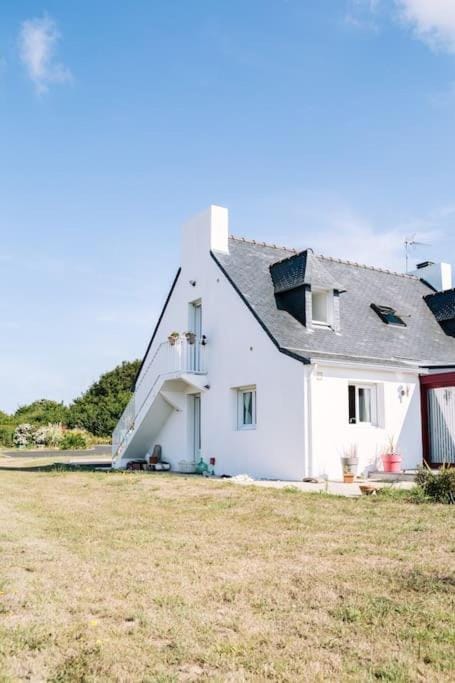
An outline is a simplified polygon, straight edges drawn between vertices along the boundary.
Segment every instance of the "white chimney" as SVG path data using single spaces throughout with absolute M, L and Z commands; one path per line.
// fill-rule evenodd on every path
M 417 269 L 411 273 L 427 282 L 438 291 L 444 291 L 452 288 L 452 268 L 450 264 L 445 262 L 437 263 L 426 261 L 416 265 Z
M 210 251 L 225 253 L 229 253 L 228 239 L 229 233 L 228 209 L 215 205 L 211 205 L 208 209 L 190 219 L 183 227 L 182 234 L 182 264 L 197 260 L 202 253 L 205 257 Z

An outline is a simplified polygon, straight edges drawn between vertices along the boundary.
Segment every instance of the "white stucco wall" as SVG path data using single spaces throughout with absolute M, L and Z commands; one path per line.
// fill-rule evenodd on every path
M 184 229 L 181 273 L 149 354 L 173 331 L 183 332 L 189 329 L 190 303 L 200 299 L 202 303 L 203 332 L 209 340 L 205 349 L 209 389 L 201 393 L 201 450 L 205 460 L 216 457 L 216 474 L 250 473 L 257 477 L 300 479 L 305 476 L 304 427 L 304 365 L 280 353 L 246 306 L 210 255 L 210 239 L 214 240 L 216 246 L 226 244 L 219 235 L 210 236 L 206 215 L 192 221 Z M 155 440 L 162 445 L 164 458 L 176 468 L 179 460 L 191 458 L 191 418 L 188 411 L 173 413 Z M 237 430 L 236 388 L 255 385 L 257 390 L 257 425 L 255 430 Z M 221 214 L 221 229 L 228 230 Z
M 344 449 L 355 443 L 358 447 L 359 471 L 379 469 L 380 457 L 390 437 L 394 438 L 398 446 L 398 450 L 403 459 L 402 468 L 413 468 L 419 466 L 422 461 L 422 450 L 420 404 L 420 392 L 418 376 L 415 372 L 405 372 L 335 367 L 319 364 L 312 373 L 311 382 L 311 405 L 313 470 L 315 475 L 326 475 L 333 480 L 342 476 L 341 458 Z M 365 383 L 376 387 L 378 399 L 378 416 L 377 425 L 349 424 L 348 384 Z
M 308 366 L 280 353 L 210 255 L 210 248 L 225 251 L 227 247 L 227 211 L 218 207 L 211 207 L 208 211 L 193 219 L 183 229 L 181 262 L 182 270 L 150 351 L 151 358 L 155 349 L 172 331 L 185 332 L 190 328 L 190 303 L 201 299 L 203 330 L 209 343 L 205 346 L 208 389 L 201 392 L 201 451 L 205 461 L 216 457 L 216 474 L 248 473 L 255 477 L 298 480 L 307 475 L 340 478 L 342 474 L 340 459 L 344 448 L 357 443 L 360 460 L 359 470 L 373 469 L 389 437 L 395 436 L 406 468 L 419 466 L 422 458 L 418 373 L 389 371 L 376 368 L 365 369 L 326 365 Z M 164 458 L 176 469 L 180 460 L 192 458 L 192 419 L 189 398 L 183 411 L 173 412 L 150 447 L 157 443 L 162 445 Z M 348 386 L 350 382 L 373 383 L 377 386 L 380 419 L 378 425 L 350 425 L 348 418 Z M 257 427 L 252 430 L 237 430 L 236 388 L 255 385 L 257 392 Z

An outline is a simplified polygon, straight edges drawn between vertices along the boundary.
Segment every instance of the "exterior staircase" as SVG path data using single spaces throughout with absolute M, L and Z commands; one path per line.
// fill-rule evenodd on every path
M 113 433 L 112 442 L 112 467 L 116 469 L 125 468 L 129 460 L 144 458 L 153 445 L 161 429 L 173 411 L 183 410 L 186 392 L 200 391 L 206 383 L 205 352 L 205 337 L 189 340 L 183 336 L 171 341 L 162 342 L 144 365 L 137 381 L 134 393 L 126 407 Z

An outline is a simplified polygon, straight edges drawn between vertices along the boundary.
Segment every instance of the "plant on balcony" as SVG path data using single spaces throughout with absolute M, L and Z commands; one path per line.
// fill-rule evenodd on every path
M 196 339 L 196 335 L 194 332 L 188 331 L 189 332 L 185 332 L 185 336 L 189 344 L 192 345 L 195 343 Z
M 171 346 L 174 346 L 178 340 L 180 336 L 179 332 L 173 331 L 175 332 L 171 332 L 168 337 L 168 340 Z

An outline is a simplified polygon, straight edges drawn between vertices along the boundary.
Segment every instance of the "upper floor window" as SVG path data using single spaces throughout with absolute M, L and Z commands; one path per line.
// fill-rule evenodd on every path
M 312 321 L 314 324 L 327 325 L 331 324 L 331 310 L 329 296 L 329 292 L 325 291 L 312 291 Z
M 239 430 L 251 429 L 255 429 L 256 425 L 256 386 L 243 388 L 238 390 L 237 411 L 238 418 L 237 419 L 237 425 Z

